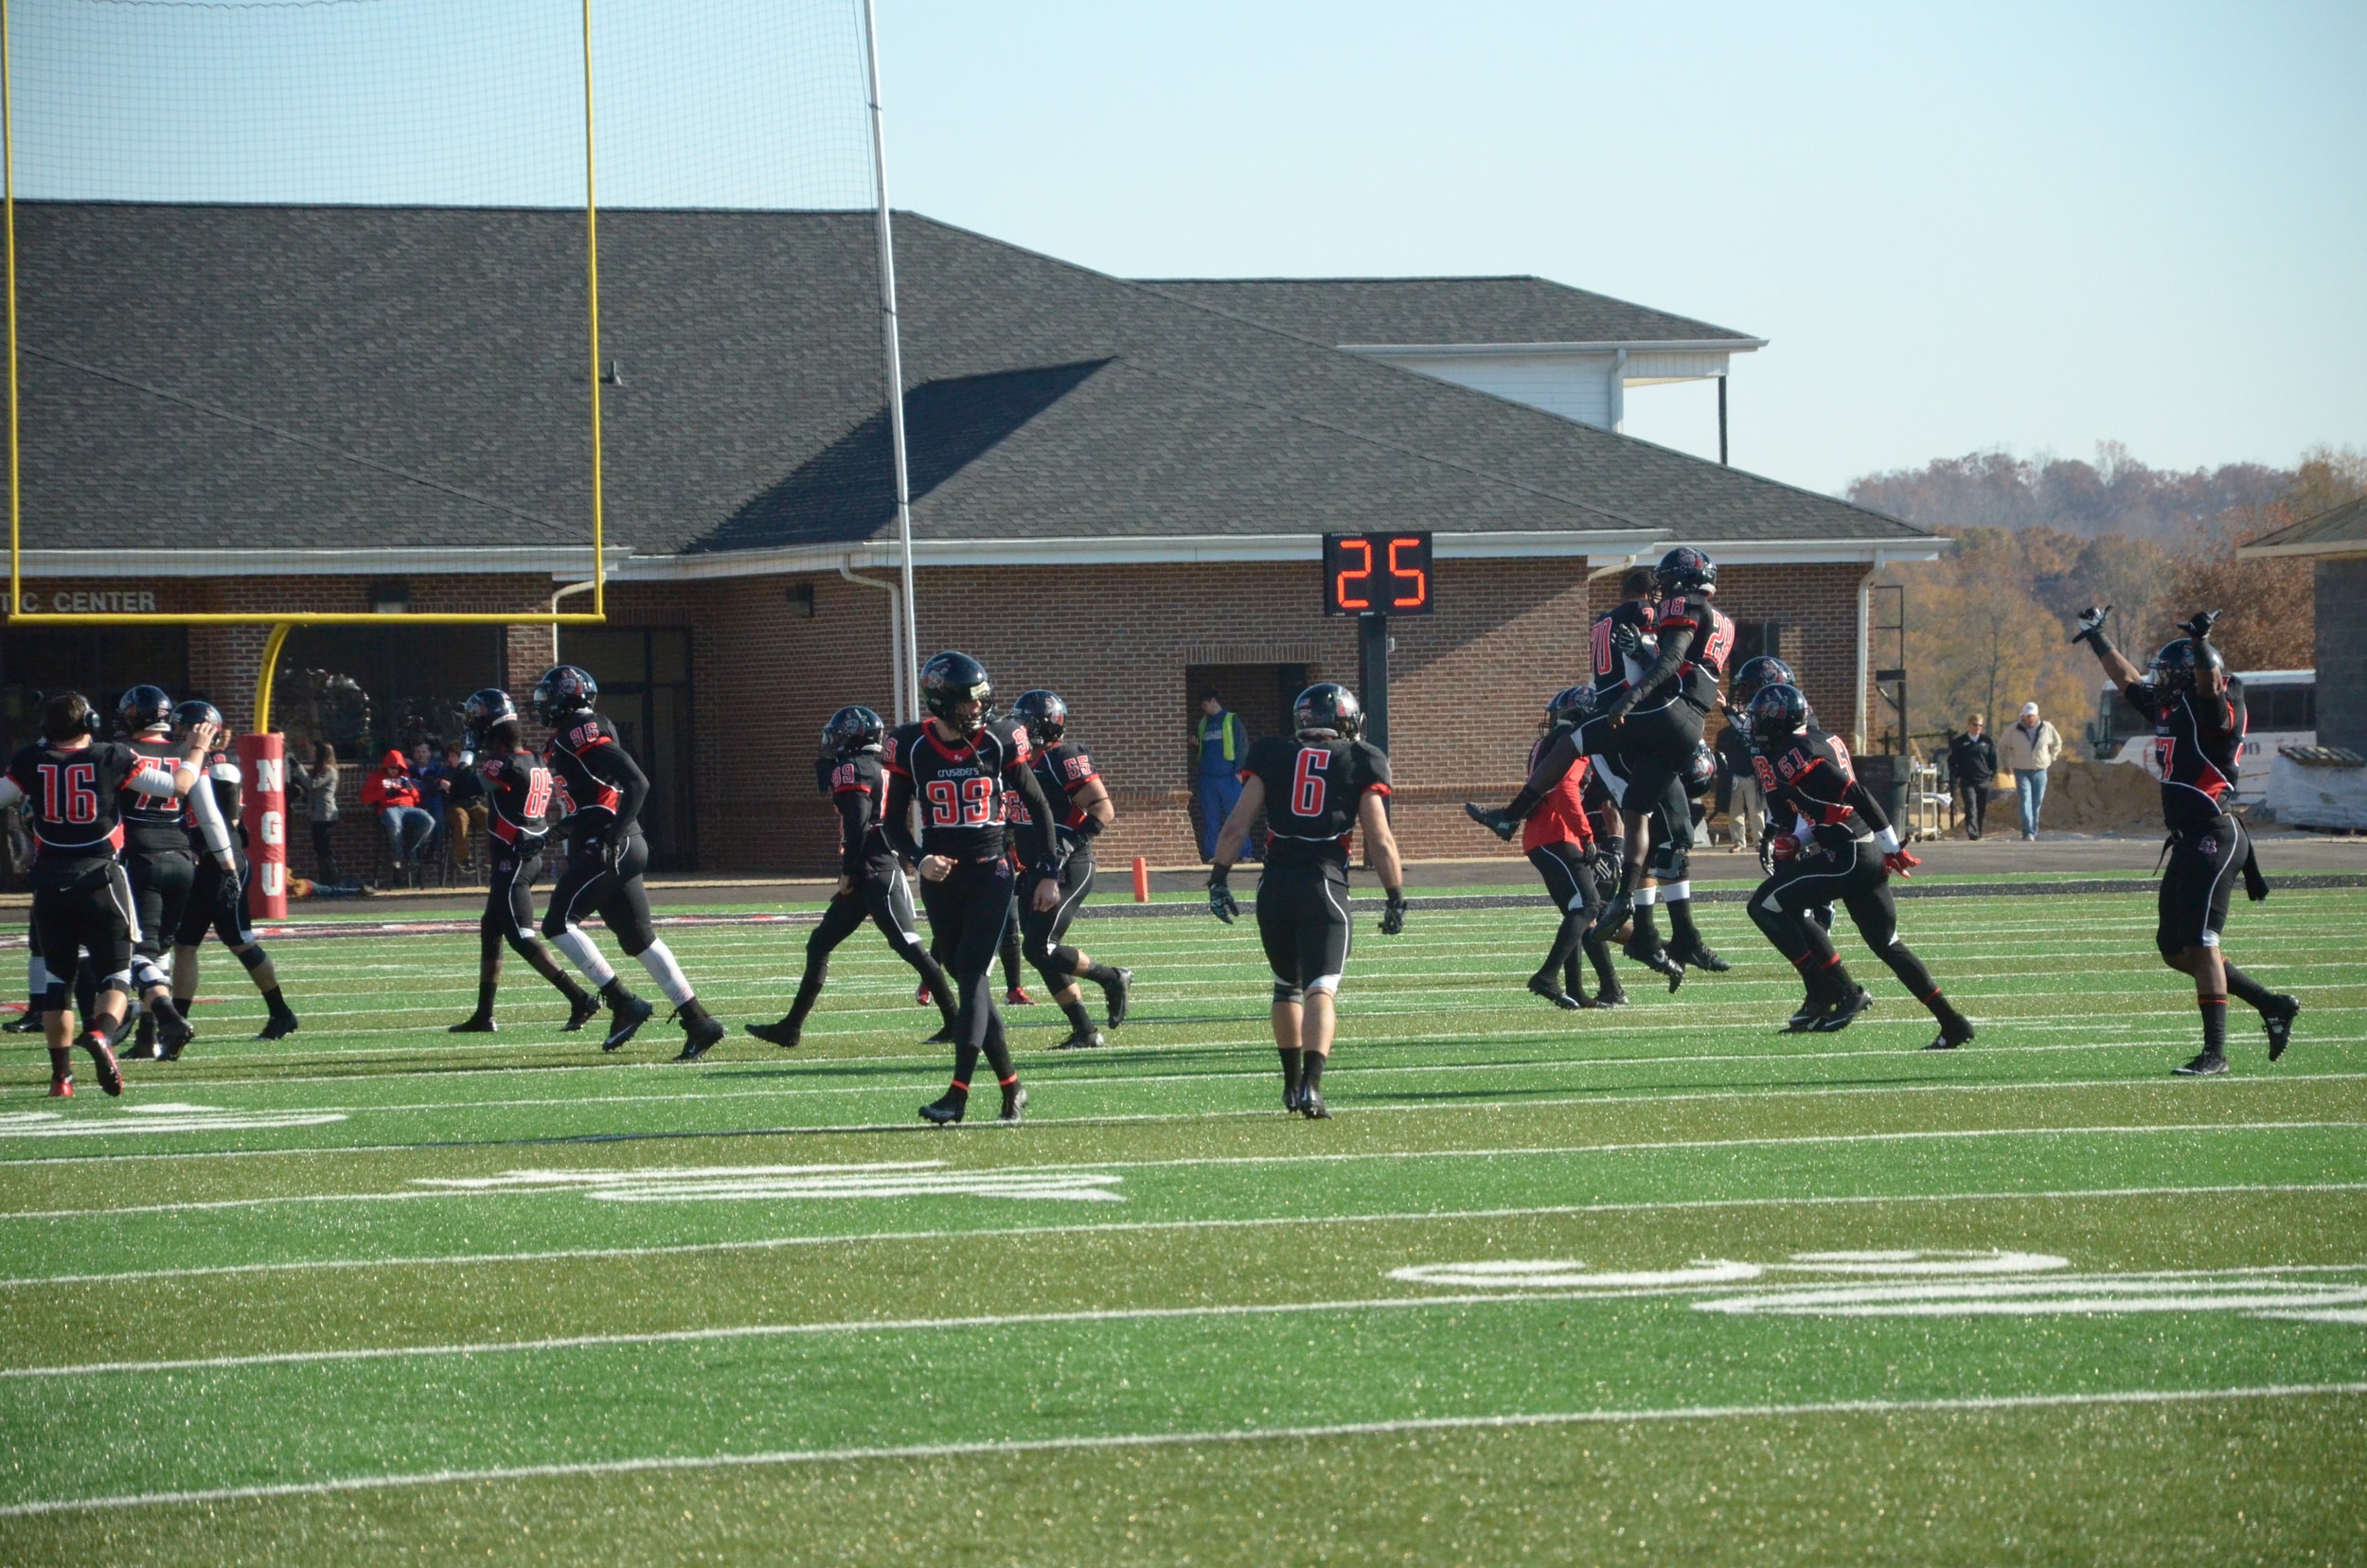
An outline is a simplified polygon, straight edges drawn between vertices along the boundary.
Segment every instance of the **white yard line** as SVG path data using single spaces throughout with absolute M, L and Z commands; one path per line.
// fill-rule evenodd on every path
M 1598 1144 L 1336 1151 L 1332 1152 L 1128 1159 L 968 1167 L 1002 1176 L 1121 1169 L 1291 1166 L 1467 1159 L 1569 1158 L 1592 1155 L 2019 1138 L 2111 1137 L 2363 1129 L 2367 1122 L 2352 1120 L 2266 1121 L 1918 1130 L 1713 1139 L 1634 1141 Z M 0 1211 L 0 1222 L 207 1211 L 324 1203 L 400 1202 L 430 1197 L 512 1199 L 581 1196 L 574 1191 L 543 1192 L 469 1187 L 440 1187 L 371 1193 L 282 1194 L 231 1199 L 42 1210 Z
M 2102 1201 L 2145 1198 L 2367 1191 L 2367 1182 L 2315 1184 L 2241 1184 L 1979 1192 L 1640 1201 L 1393 1213 L 1213 1219 L 869 1232 L 621 1247 L 193 1266 L 163 1269 L 0 1278 L 0 1289 L 128 1283 L 152 1280 L 335 1271 L 496 1265 L 772 1251 L 806 1247 L 1025 1238 L 1518 1219 L 1659 1212 L 1913 1203 Z
M 1779 1419 L 1835 1416 L 1946 1414 L 2353 1396 L 2367 1394 L 2367 1381 L 2178 1390 L 2149 1389 L 2083 1393 L 1620 1409 L 1413 1418 L 1368 1422 L 1175 1433 L 1152 1433 L 701 1455 L 667 1455 L 540 1465 L 351 1476 L 303 1482 L 33 1501 L 0 1506 L 0 1516 L 15 1517 L 160 1506 L 202 1505 L 414 1488 L 794 1465 L 834 1464 L 1395 1435 L 1404 1434 L 1641 1422 Z

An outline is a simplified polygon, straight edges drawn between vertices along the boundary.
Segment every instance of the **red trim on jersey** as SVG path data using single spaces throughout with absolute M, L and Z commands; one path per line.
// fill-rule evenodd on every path
M 1376 781 L 1366 785 L 1366 793 L 1386 796 L 1393 793 L 1390 786 L 1387 782 Z

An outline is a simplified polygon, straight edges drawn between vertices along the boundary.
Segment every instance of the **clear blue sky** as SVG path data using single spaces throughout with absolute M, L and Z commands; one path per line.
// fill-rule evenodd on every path
M 2160 466 L 2289 461 L 2313 443 L 2367 446 L 2367 5 L 1593 5 L 1197 0 L 1187 5 L 879 0 L 896 203 L 1122 276 L 1535 273 L 1771 337 L 1733 381 L 1735 462 L 1812 488 L 1993 445 L 2082 456 L 2106 438 Z M 111 0 L 14 0 L 19 192 L 205 199 L 566 201 L 581 180 L 572 0 L 352 0 L 338 6 L 161 7 Z M 603 195 L 631 204 L 828 202 L 865 186 L 849 0 L 597 0 Z M 1714 396 L 1706 385 L 1637 390 L 1628 400 L 1630 433 L 1714 451 Z

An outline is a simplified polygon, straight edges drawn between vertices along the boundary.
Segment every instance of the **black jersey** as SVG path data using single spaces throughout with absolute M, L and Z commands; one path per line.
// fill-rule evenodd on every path
M 606 836 L 619 821 L 628 835 L 637 829 L 637 815 L 649 791 L 647 777 L 620 743 L 614 726 L 606 717 L 586 711 L 571 716 L 545 744 L 543 755 L 555 783 L 572 805 L 573 836 L 578 843 Z
M 893 779 L 886 829 L 897 846 L 911 856 L 940 855 L 960 862 L 992 861 L 1004 855 L 1011 836 L 1006 831 L 1006 790 L 1026 798 L 1042 792 L 1030 768 L 1033 749 L 1023 726 L 1006 719 L 991 721 L 966 739 L 950 742 L 941 739 L 927 721 L 897 727 L 884 740 L 881 763 Z M 911 841 L 896 798 L 899 795 L 918 806 L 923 829 L 918 841 Z M 1023 838 L 1023 854 L 1048 854 L 1054 845 L 1050 833 L 1040 828 Z
M 1652 623 L 1662 657 L 1677 655 L 1675 693 L 1706 715 L 1717 705 L 1718 692 L 1735 640 L 1735 624 L 1703 597 L 1681 595 L 1664 599 L 1653 611 Z
M 135 855 L 187 853 L 191 846 L 186 829 L 185 803 L 177 794 L 156 795 L 133 792 L 125 798 L 122 813 L 127 837 L 126 849 Z M 169 772 L 177 768 L 183 749 L 163 737 L 136 737 L 125 743 L 145 760 Z
M 37 854 L 28 878 L 35 886 L 66 886 L 116 858 L 124 842 L 123 810 L 142 785 L 160 794 L 171 793 L 170 770 L 158 778 L 158 765 L 120 742 L 95 742 L 82 747 L 63 748 L 42 742 L 23 747 L 12 757 L 6 775 L 28 802 Z
M 884 878 L 894 869 L 896 856 L 884 834 L 888 779 L 878 750 L 863 750 L 846 758 L 826 756 L 818 760 L 817 773 L 821 788 L 830 796 L 839 820 L 841 872 L 851 879 Z
M 1590 639 L 1593 675 L 1597 691 L 1609 697 L 1640 680 L 1655 657 L 1653 619 L 1654 606 L 1647 600 L 1634 599 L 1623 601 L 1593 623 Z M 1640 643 L 1638 651 L 1624 653 L 1618 649 L 1615 632 L 1622 626 L 1630 629 Z
M 554 789 L 553 773 L 539 756 L 524 749 L 481 757 L 474 772 L 489 806 L 488 830 L 491 837 L 522 854 L 531 854 L 547 837 L 547 813 Z
M 1261 780 L 1265 793 L 1264 811 L 1269 825 L 1268 864 L 1316 862 L 1346 864 L 1349 840 L 1364 794 L 1390 794 L 1390 772 L 1387 755 L 1366 741 L 1321 737 L 1270 736 L 1254 742 L 1243 763 L 1240 776 Z
M 2129 683 L 2122 688 L 2138 713 L 2151 717 L 2154 723 L 2154 759 L 2162 780 L 2162 797 L 2165 825 L 2173 832 L 2182 834 L 2206 829 L 2223 814 L 2239 775 L 2240 750 L 2249 724 L 2240 684 L 2231 679 L 2224 696 L 2214 698 L 2198 692 L 2178 691 L 2153 683 Z
M 1870 793 L 1857 780 L 1846 745 L 1835 736 L 1811 728 L 1771 748 L 1753 748 L 1752 763 L 1765 793 L 1771 813 L 1789 809 L 1797 819 L 1797 827 L 1807 830 L 1834 829 L 1854 840 L 1880 832 L 1891 825 Z
M 188 848 L 205 864 L 212 861 L 212 852 L 205 846 L 197 805 L 197 790 L 211 789 L 215 809 L 231 840 L 242 848 L 250 842 L 242 812 L 242 782 L 239 765 L 222 753 L 213 753 L 206 757 L 198 785 L 181 802 L 181 820 Z
M 1082 841 L 1078 831 L 1088 814 L 1074 802 L 1077 792 L 1098 775 L 1092 757 L 1080 745 L 1065 740 L 1037 753 L 1030 761 L 1045 796 L 1057 812 L 1055 826 L 1064 845 L 1073 851 Z M 1025 805 L 1014 796 L 1018 811 L 1024 812 Z

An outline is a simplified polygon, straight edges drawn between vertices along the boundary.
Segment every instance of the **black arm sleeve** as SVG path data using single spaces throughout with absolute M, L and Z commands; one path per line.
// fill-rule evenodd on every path
M 618 791 L 620 798 L 614 814 L 609 836 L 619 842 L 636 827 L 638 814 L 650 793 L 650 782 L 636 762 L 616 744 L 592 745 L 578 758 L 589 773 Z
M 1034 769 L 1025 758 L 1015 757 L 1005 766 L 1005 779 L 1024 802 L 1037 844 L 1036 852 L 1029 857 L 1032 865 L 1041 868 L 1056 867 L 1062 858 L 1054 810 Z
M 864 863 L 863 848 L 870 826 L 871 795 L 865 789 L 846 789 L 834 793 L 833 803 L 841 819 L 843 845 L 841 862 L 843 874 L 851 877 L 860 875 Z
M 1581 756 L 1576 730 L 1573 729 L 1557 738 L 1539 760 L 1528 780 L 1505 809 L 1505 814 L 1514 821 L 1523 820 L 1559 784 Z
M 923 851 L 910 826 L 914 788 L 912 778 L 904 773 L 891 771 L 888 775 L 886 806 L 881 829 L 888 842 L 900 857 L 917 864 L 923 855 Z
M 1663 636 L 1657 660 L 1633 687 L 1633 693 L 1639 703 L 1657 693 L 1674 680 L 1680 668 L 1690 658 L 1691 650 L 1700 635 L 1700 627 L 1682 628 L 1675 637 Z

